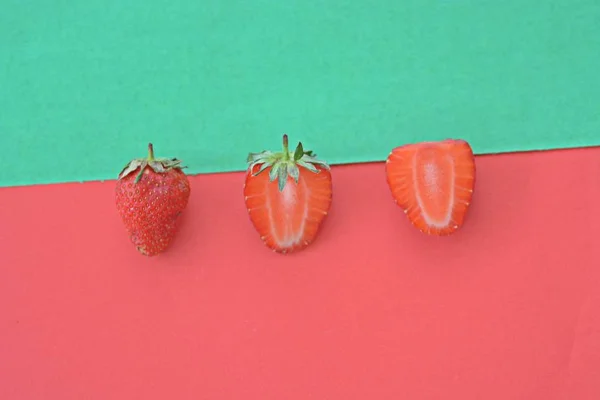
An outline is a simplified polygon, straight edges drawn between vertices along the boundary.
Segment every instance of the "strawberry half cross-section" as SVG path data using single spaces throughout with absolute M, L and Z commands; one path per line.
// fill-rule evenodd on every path
M 433 235 L 444 236 L 452 234 L 463 225 L 473 195 L 476 168 L 472 149 L 466 141 L 449 139 L 436 142 L 425 142 L 400 146 L 393 149 L 386 161 L 386 172 L 387 182 L 395 201 L 403 210 L 412 224 L 423 233 Z
M 244 188 L 244 198 L 251 222 L 259 234 L 262 241 L 273 251 L 281 253 L 289 253 L 303 249 L 314 241 L 322 223 L 329 212 L 332 200 L 332 177 L 328 164 L 318 159 L 312 151 L 305 151 L 301 142 L 292 152 L 288 147 L 288 136 L 283 135 L 283 151 L 279 152 L 264 151 L 259 153 L 251 153 L 248 157 L 248 165 Z

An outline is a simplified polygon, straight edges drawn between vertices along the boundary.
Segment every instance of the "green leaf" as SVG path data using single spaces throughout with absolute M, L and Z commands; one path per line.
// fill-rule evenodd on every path
M 272 164 L 268 163 L 263 163 L 257 172 L 254 173 L 253 176 L 256 176 L 262 172 Z M 253 164 L 250 169 L 252 169 L 253 168 L 255 164 Z
M 257 161 L 264 160 L 271 156 L 273 152 L 267 151 L 263 151 L 259 153 L 249 153 L 248 157 L 247 158 L 247 163 L 253 163 Z
M 313 165 L 304 161 L 299 161 L 298 164 L 306 168 L 312 172 L 317 173 L 319 172 L 317 168 Z
M 296 183 L 298 183 L 299 177 L 299 170 L 296 164 L 290 164 L 287 169 L 289 176 L 290 176 L 294 179 Z
M 134 182 L 136 184 L 140 181 L 143 175 L 145 169 L 147 165 L 147 163 L 148 162 L 144 161 L 140 163 L 140 170 Z
M 158 173 L 163 173 L 167 171 L 162 163 L 162 162 L 154 160 L 156 161 L 150 161 L 149 165 L 154 171 Z M 174 166 L 170 166 L 166 168 L 168 169 L 172 169 L 173 167 Z
M 278 163 L 273 166 L 274 167 L 270 170 L 269 177 L 271 182 L 275 180 L 278 176 L 278 171 L 279 169 L 281 164 Z
M 326 168 L 326 169 L 330 169 L 329 165 L 325 161 L 317 159 L 318 158 L 312 157 L 305 157 L 303 161 L 304 161 L 311 164 L 317 164 L 322 166 Z
M 278 169 L 278 187 L 280 192 L 284 190 L 287 180 L 288 176 L 288 172 L 286 167 L 287 166 L 283 165 Z
M 297 161 L 301 159 L 304 154 L 304 151 L 303 146 L 301 142 L 299 142 L 298 145 L 295 150 L 294 156 L 294 160 Z
M 142 165 L 142 161 L 138 159 L 131 161 L 122 171 L 119 175 L 119 179 L 126 177 L 128 175 Z

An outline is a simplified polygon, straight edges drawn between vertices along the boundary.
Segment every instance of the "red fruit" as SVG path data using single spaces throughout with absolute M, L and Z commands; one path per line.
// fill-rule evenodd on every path
M 451 234 L 462 226 L 473 194 L 476 172 L 473 152 L 470 146 L 465 140 L 448 140 L 436 142 L 426 142 L 401 146 L 392 150 L 386 161 L 386 171 L 387 181 L 396 202 L 404 211 L 413 225 L 424 233 L 441 236 Z
M 318 160 L 312 151 L 305 151 L 300 142 L 294 152 L 288 151 L 288 136 L 283 135 L 283 152 L 275 153 L 268 151 L 250 154 L 248 158 L 248 168 L 244 188 L 245 203 L 252 223 L 266 245 L 274 251 L 281 253 L 287 253 L 303 249 L 313 242 L 330 208 L 332 199 L 332 180 L 329 167 L 324 161 Z
M 148 158 L 132 160 L 123 170 L 120 174 L 116 186 L 116 204 L 118 212 L 122 219 L 133 243 L 139 252 L 147 256 L 154 256 L 164 251 L 170 244 L 175 236 L 179 226 L 179 217 L 186 207 L 190 196 L 190 185 L 187 177 L 183 172 L 179 159 L 154 158 L 152 143 L 148 145 L 149 153 Z

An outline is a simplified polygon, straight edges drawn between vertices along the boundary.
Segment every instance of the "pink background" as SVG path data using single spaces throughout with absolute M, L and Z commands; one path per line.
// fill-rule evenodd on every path
M 151 260 L 138 254 L 129 242 L 113 205 L 113 182 L 0 189 L 0 399 L 421 399 L 600 399 L 600 210 L 600 149 L 477 157 L 477 185 L 470 213 L 462 230 L 448 238 L 427 237 L 415 230 L 392 200 L 385 181 L 383 164 L 333 167 L 334 191 L 333 209 L 316 242 L 303 252 L 287 256 L 271 253 L 261 242 L 249 222 L 242 197 L 242 173 L 191 177 L 192 195 L 180 234 L 170 252 Z

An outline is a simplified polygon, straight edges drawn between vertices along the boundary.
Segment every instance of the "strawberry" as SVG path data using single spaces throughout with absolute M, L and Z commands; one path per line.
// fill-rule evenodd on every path
M 119 175 L 116 187 L 116 204 L 118 212 L 123 221 L 133 243 L 139 252 L 147 256 L 153 256 L 162 252 L 169 246 L 177 232 L 179 223 L 179 217 L 186 207 L 190 196 L 190 186 L 187 176 L 183 173 L 180 159 L 154 158 L 153 145 L 148 144 L 149 153 L 147 158 L 137 159 L 132 160 L 122 171 Z
M 301 142 L 293 152 L 288 150 L 288 136 L 283 135 L 283 152 L 264 151 L 259 153 L 251 153 L 248 157 L 248 166 L 244 188 L 245 202 L 250 219 L 266 246 L 277 253 L 289 253 L 303 249 L 315 240 L 321 224 L 329 212 L 332 199 L 332 179 L 329 166 L 325 162 L 318 159 L 312 151 L 304 151 Z
M 449 139 L 437 142 L 425 142 L 401 146 L 393 149 L 386 161 L 386 173 L 387 181 L 393 197 L 398 205 L 402 208 L 412 224 L 421 231 L 427 234 L 443 236 L 451 234 L 462 226 L 473 193 L 475 180 L 475 164 L 472 149 L 466 141 Z

